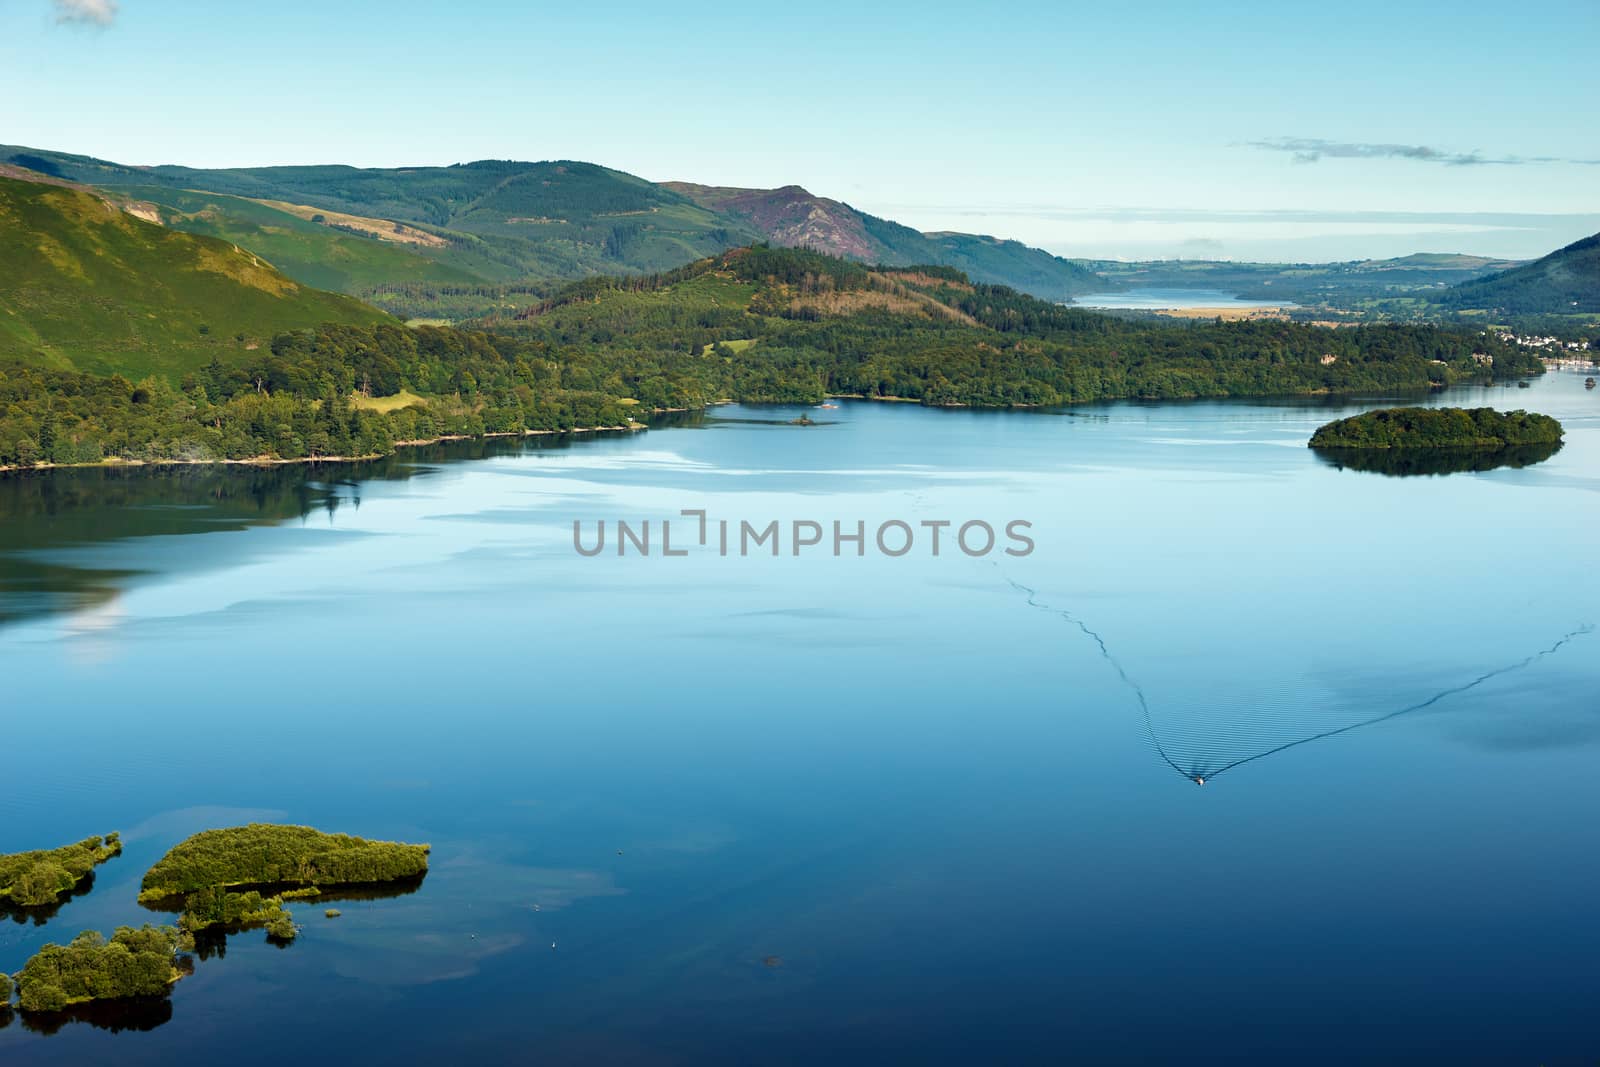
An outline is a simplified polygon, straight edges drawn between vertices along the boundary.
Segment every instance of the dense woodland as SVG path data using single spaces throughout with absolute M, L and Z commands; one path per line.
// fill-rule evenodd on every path
M 1517 446 L 1558 445 L 1564 433 L 1560 422 L 1548 416 L 1524 411 L 1501 412 L 1485 407 L 1475 409 L 1406 407 L 1376 410 L 1331 422 L 1317 429 L 1308 444 L 1314 448 L 1423 449 L 1471 449 L 1494 450 Z
M 719 401 L 815 403 L 828 395 L 907 398 L 931 405 L 1042 406 L 1124 399 L 1421 392 L 1450 384 L 1540 373 L 1538 357 L 1481 332 L 1432 326 L 1369 326 L 1337 330 L 1277 321 L 1162 323 L 1131 322 L 1040 301 L 1003 287 L 973 284 L 949 267 L 885 272 L 812 252 L 756 247 L 656 276 L 580 281 L 516 317 L 495 318 L 483 329 L 338 325 L 284 333 L 234 366 L 216 360 L 177 379 L 107 377 L 13 365 L 0 367 L 0 466 L 94 462 L 106 457 L 147 460 L 295 459 L 386 454 L 398 441 L 622 426 L 655 410 L 701 407 Z
M 141 928 L 119 927 L 109 941 L 97 931 L 84 931 L 65 946 L 49 944 L 29 960 L 15 980 L 22 1010 L 34 1012 L 52 1012 L 93 1000 L 163 995 L 182 973 L 175 966 L 180 932 L 171 927 L 158 927 L 147 924 Z

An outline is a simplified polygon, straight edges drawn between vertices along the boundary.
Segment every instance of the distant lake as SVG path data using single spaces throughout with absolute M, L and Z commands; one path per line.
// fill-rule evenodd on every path
M 1124 291 L 1080 295 L 1073 301 L 1076 306 L 1095 309 L 1150 310 L 1177 310 L 1197 308 L 1218 308 L 1241 309 L 1272 307 L 1297 307 L 1294 303 L 1286 301 L 1246 301 L 1220 290 L 1206 289 L 1145 287 L 1128 289 Z
M 1596 1054 L 1600 635 L 1579 632 L 1600 619 L 1600 396 L 1559 372 L 1523 388 L 1464 388 L 1422 401 L 1543 410 L 1566 422 L 1567 447 L 1536 467 L 1413 479 L 1338 469 L 1304 447 L 1315 426 L 1373 403 L 1118 403 L 1046 413 L 984 412 L 844 401 L 837 409 L 725 407 L 635 436 L 426 449 L 367 466 L 78 471 L 0 478 L 0 852 L 50 846 L 120 829 L 128 848 L 44 926 L 0 917 L 0 970 L 80 930 L 165 919 L 134 902 L 141 873 L 190 832 L 263 818 L 433 845 L 433 870 L 401 895 L 290 905 L 305 930 L 287 949 L 237 934 L 162 1000 L 39 1031 L 15 1015 L 0 1031 L 0 1064 L 606 1063 L 1576 1063 Z M 716 520 L 866 522 L 1031 520 L 1032 555 L 882 554 L 717 555 Z M 572 522 L 672 520 L 675 547 L 696 541 L 682 508 L 708 512 L 710 549 L 675 558 L 574 554 Z

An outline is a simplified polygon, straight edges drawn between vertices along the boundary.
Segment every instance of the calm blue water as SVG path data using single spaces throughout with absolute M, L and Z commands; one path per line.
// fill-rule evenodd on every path
M 1134 287 L 1125 291 L 1087 294 L 1076 297 L 1073 304 L 1088 308 L 1136 310 L 1167 310 L 1201 308 L 1232 308 L 1237 309 L 1295 307 L 1299 305 L 1285 301 L 1254 301 L 1243 299 L 1221 290 L 1197 288 Z
M 43 941 L 155 917 L 133 902 L 140 874 L 189 832 L 263 817 L 434 845 L 434 869 L 414 894 L 295 908 L 305 933 L 287 950 L 243 933 L 151 1010 L 37 1034 L 16 1018 L 0 1034 L 6 1065 L 112 1061 L 773 1063 L 1034 1061 L 1589 1063 L 1599 1051 L 1600 931 L 1596 926 L 1600 634 L 1562 637 L 1600 619 L 1600 393 L 1553 373 L 1530 389 L 1461 389 L 1448 402 L 1540 409 L 1566 421 L 1566 449 L 1533 468 L 1407 480 L 1333 469 L 1302 446 L 1316 424 L 1361 407 L 1210 403 L 1092 407 L 1062 414 L 978 413 L 852 402 L 790 427 L 800 408 L 719 409 L 700 425 L 452 462 L 417 454 L 359 473 L 52 475 L 0 484 L 1 851 L 45 847 L 120 828 L 128 850 L 45 926 L 0 920 L 0 968 L 16 970 Z M 737 521 L 1030 520 L 1031 556 L 800 556 L 577 557 L 571 521 L 669 519 L 686 507 Z

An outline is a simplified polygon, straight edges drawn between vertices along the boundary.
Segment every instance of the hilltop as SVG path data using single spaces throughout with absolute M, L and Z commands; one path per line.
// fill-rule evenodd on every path
M 1020 242 L 957 232 L 923 233 L 909 227 L 862 212 L 842 202 L 814 195 L 795 184 L 771 190 L 704 186 L 686 182 L 668 182 L 662 184 L 711 210 L 734 217 L 756 230 L 772 243 L 784 247 L 807 248 L 869 264 L 897 267 L 927 264 L 955 267 L 979 282 L 1005 285 L 1044 299 L 1066 301 L 1079 294 L 1117 287 L 1086 268 Z
M 135 379 L 151 373 L 172 375 L 212 360 L 235 364 L 280 331 L 324 323 L 370 324 L 388 317 L 350 298 L 309 288 L 289 279 L 263 258 L 222 240 L 176 232 L 130 214 L 115 204 L 80 188 L 0 178 L 0 355 L 43 367 L 123 374 Z
M 1575 242 L 1532 262 L 1454 287 L 1440 302 L 1454 308 L 1470 308 L 1492 310 L 1512 315 L 1526 315 L 1600 312 L 1600 233 Z

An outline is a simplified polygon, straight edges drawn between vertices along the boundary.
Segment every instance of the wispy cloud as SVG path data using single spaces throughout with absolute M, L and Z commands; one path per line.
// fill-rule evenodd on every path
M 1244 146 L 1258 149 L 1289 153 L 1295 163 L 1310 164 L 1325 158 L 1364 159 L 1399 159 L 1461 167 L 1474 166 L 1508 166 L 1561 163 L 1583 165 L 1600 165 L 1600 160 L 1544 156 L 1488 156 L 1478 151 L 1456 152 L 1425 145 L 1333 141 L 1321 139 L 1280 137 L 1248 142 Z
M 118 0 L 53 0 L 56 23 L 108 27 L 115 22 L 119 9 Z

